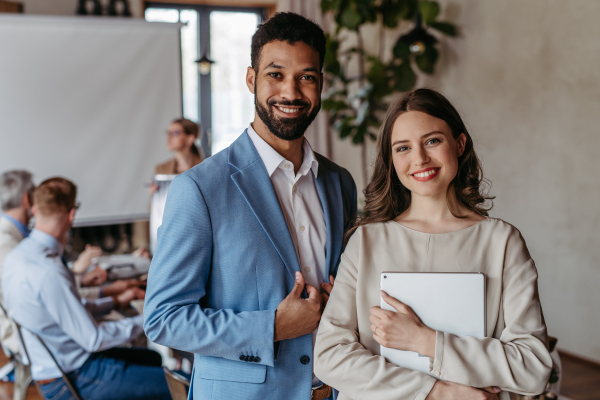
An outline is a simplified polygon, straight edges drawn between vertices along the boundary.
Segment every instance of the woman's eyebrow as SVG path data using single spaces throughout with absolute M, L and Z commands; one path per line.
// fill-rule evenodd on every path
M 443 132 L 439 131 L 432 131 L 421 136 L 421 140 L 422 139 L 426 138 L 435 134 L 443 134 Z M 407 143 L 410 141 L 408 140 L 400 140 L 393 142 L 391 146 L 393 146 L 397 144 Z

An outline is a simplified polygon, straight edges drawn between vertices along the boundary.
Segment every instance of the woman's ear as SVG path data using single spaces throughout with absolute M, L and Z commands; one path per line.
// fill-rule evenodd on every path
M 465 150 L 466 140 L 466 135 L 463 133 L 461 133 L 458 138 L 457 140 L 458 146 L 458 157 L 462 156 Z

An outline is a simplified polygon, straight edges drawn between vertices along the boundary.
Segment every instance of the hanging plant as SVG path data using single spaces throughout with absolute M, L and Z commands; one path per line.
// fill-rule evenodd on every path
M 363 178 L 366 183 L 366 138 L 374 140 L 384 114 L 387 109 L 390 96 L 394 93 L 408 91 L 414 88 L 417 78 L 412 65 L 425 73 L 433 75 L 439 52 L 436 46 L 438 39 L 429 32 L 429 28 L 445 35 L 456 36 L 456 28 L 451 23 L 438 21 L 440 6 L 436 1 L 412 0 L 321 0 L 321 8 L 324 13 L 332 13 L 337 26 L 334 33 L 327 35 L 327 49 L 324 65 L 325 77 L 328 89 L 323 97 L 322 108 L 329 112 L 330 122 L 341 138 L 349 138 L 354 144 L 362 145 Z M 390 60 L 383 60 L 385 29 L 395 29 L 402 20 L 413 20 L 415 24 L 412 30 L 400 36 L 393 45 L 392 54 Z M 379 24 L 380 32 L 380 44 L 377 56 L 364 48 L 360 28 L 365 24 Z M 356 38 L 356 46 L 340 51 L 340 34 L 343 30 L 353 33 Z M 349 63 L 358 56 L 358 74 L 353 77 L 348 74 Z

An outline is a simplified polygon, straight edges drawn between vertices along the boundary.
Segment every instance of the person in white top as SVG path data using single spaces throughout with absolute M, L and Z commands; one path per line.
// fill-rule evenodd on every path
M 373 178 L 365 190 L 366 205 L 363 216 L 349 232 L 350 238 L 342 258 L 334 287 L 320 324 L 315 349 L 315 372 L 319 378 L 340 391 L 339 400 L 353 399 L 478 400 L 516 399 L 518 395 L 537 395 L 546 388 L 552 367 L 552 361 L 547 346 L 547 334 L 537 288 L 537 271 L 519 230 L 502 220 L 488 217 L 491 199 L 484 190 L 481 166 L 473 148 L 473 142 L 459 114 L 446 98 L 433 90 L 419 89 L 403 95 L 391 105 L 381 129 Z M 413 272 L 482 272 L 486 279 L 486 338 L 461 337 L 427 327 L 409 306 L 379 290 L 379 276 L 384 271 Z M 380 355 L 380 345 L 393 349 L 413 351 L 430 358 L 430 375 L 395 365 Z M 398 312 L 383 310 L 378 306 L 380 295 Z

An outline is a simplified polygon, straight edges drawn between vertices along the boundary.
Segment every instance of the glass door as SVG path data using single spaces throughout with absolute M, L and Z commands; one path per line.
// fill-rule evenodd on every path
M 203 132 L 201 144 L 204 153 L 207 157 L 228 147 L 246 128 L 254 118 L 254 96 L 247 88 L 245 81 L 246 71 L 250 64 L 251 39 L 258 25 L 264 18 L 265 10 L 258 8 L 240 8 L 162 4 L 149 2 L 145 12 L 145 19 L 150 22 L 185 23 L 181 30 L 181 56 L 184 117 L 201 123 Z M 195 61 L 204 55 L 208 56 L 214 62 L 208 75 L 201 75 Z

